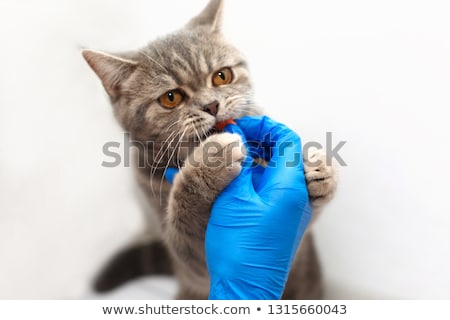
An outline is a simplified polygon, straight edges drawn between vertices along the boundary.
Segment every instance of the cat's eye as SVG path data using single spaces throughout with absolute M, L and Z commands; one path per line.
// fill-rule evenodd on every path
M 172 90 L 167 92 L 158 99 L 159 103 L 164 107 L 170 109 L 177 107 L 184 101 L 185 97 L 184 93 L 181 90 L 177 89 L 176 90 Z
M 217 87 L 217 86 L 221 86 L 229 84 L 233 81 L 233 73 L 231 69 L 229 68 L 224 68 L 219 71 L 215 72 L 213 76 L 212 81 L 213 85 Z

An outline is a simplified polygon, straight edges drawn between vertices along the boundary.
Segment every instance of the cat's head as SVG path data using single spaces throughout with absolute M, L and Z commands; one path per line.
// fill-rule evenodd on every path
M 216 123 L 231 118 L 237 118 L 254 113 L 252 99 L 252 91 L 246 62 L 241 54 L 225 41 L 221 33 L 221 16 L 223 0 L 211 0 L 204 10 L 190 21 L 183 29 L 152 42 L 140 50 L 132 52 L 114 55 L 88 50 L 83 51 L 83 56 L 101 80 L 111 100 L 115 114 L 122 127 L 129 132 L 134 139 L 145 141 L 154 141 L 184 135 L 183 139 L 201 139 L 213 132 Z

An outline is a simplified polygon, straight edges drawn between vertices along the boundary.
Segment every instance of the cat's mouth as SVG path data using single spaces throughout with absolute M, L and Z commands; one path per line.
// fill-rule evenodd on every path
M 210 129 L 211 130 L 206 131 L 204 139 L 205 139 L 215 134 L 219 133 L 218 129 L 215 126 Z
M 226 125 L 234 123 L 235 124 L 234 120 L 232 118 L 222 121 L 217 121 L 213 127 L 206 132 L 205 137 L 206 138 L 210 136 L 218 133 L 223 132 Z
M 196 133 L 197 134 L 193 135 L 196 138 L 201 140 L 199 141 L 203 141 L 205 140 L 212 135 L 220 133 L 224 131 L 225 126 L 231 123 L 235 123 L 232 118 L 230 118 L 226 120 L 217 120 L 214 124 L 209 130 L 204 130 L 207 128 L 201 129 L 195 129 Z M 200 132 L 204 133 L 200 135 L 199 134 Z

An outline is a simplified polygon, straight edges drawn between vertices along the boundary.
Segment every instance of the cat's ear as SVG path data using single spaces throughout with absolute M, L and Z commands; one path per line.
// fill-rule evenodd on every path
M 208 4 L 200 14 L 192 19 L 187 25 L 188 28 L 195 28 L 201 26 L 205 26 L 209 28 L 213 32 L 219 32 L 221 27 L 222 12 L 223 6 L 223 0 L 211 0 Z
M 130 60 L 97 51 L 89 50 L 83 50 L 82 54 L 89 65 L 101 80 L 106 91 L 113 98 L 119 97 L 121 84 L 130 77 L 132 73 L 136 70 L 138 63 Z

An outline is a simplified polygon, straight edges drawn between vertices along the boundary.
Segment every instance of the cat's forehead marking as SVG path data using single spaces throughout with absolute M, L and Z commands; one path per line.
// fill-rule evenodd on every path
M 186 85 L 190 87 L 195 91 L 206 85 L 208 78 L 213 72 L 223 67 L 232 65 L 236 61 L 235 52 L 222 43 L 216 36 L 200 32 L 178 32 L 150 43 L 146 50 L 146 54 L 151 65 L 149 70 L 156 81 L 164 74 L 172 79 L 175 86 L 181 86 Z

